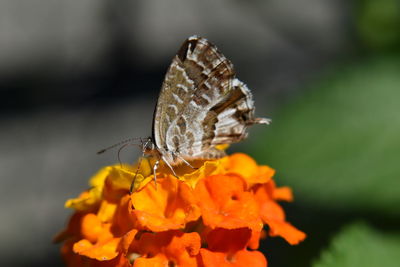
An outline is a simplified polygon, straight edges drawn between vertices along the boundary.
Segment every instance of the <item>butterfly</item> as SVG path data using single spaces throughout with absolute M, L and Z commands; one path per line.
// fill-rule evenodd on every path
M 161 160 L 169 167 L 175 176 L 174 166 L 183 163 L 191 167 L 190 161 L 197 159 L 213 159 L 223 157 L 225 152 L 217 148 L 218 145 L 229 144 L 239 142 L 247 137 L 246 128 L 254 124 L 269 124 L 270 120 L 266 118 L 254 118 L 254 104 L 251 93 L 245 84 L 236 78 L 232 63 L 211 43 L 203 37 L 193 36 L 185 40 L 168 69 L 163 82 L 153 116 L 152 136 L 142 141 L 142 154 L 155 157 L 156 161 L 153 167 L 154 179 L 156 183 L 156 172 Z

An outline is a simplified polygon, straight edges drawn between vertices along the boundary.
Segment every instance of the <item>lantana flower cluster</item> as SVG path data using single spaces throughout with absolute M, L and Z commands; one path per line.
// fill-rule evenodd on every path
M 192 169 L 184 165 L 174 168 L 180 179 L 175 177 L 167 167 L 161 165 L 157 174 L 157 183 L 152 182 L 152 160 L 142 160 L 137 175 L 135 172 L 138 166 L 118 165 L 102 168 L 90 181 L 91 188 L 84 192 L 77 198 L 68 200 L 64 206 L 75 210 L 66 229 L 57 236 L 56 240 L 62 242 L 61 253 L 68 266 L 116 266 L 120 267 L 165 266 L 247 266 L 258 267 L 267 266 L 267 261 L 264 255 L 258 250 L 260 239 L 268 236 L 280 236 L 292 245 L 297 244 L 307 236 L 285 220 L 285 213 L 277 201 L 293 201 L 292 193 L 289 187 L 277 187 L 272 177 L 276 171 L 267 166 L 260 166 L 249 156 L 237 153 L 217 160 L 193 162 L 198 169 Z M 134 191 L 130 194 L 130 186 L 134 178 Z

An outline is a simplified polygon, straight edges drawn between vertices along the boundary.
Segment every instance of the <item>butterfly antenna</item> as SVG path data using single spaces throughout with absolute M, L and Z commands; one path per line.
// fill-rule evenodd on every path
M 100 150 L 100 151 L 97 152 L 97 154 L 101 154 L 109 150 L 122 145 L 132 141 L 141 140 L 143 139 L 141 138 L 130 138 L 125 140 L 108 147 Z
M 117 157 L 121 167 L 122 169 L 122 163 L 120 155 L 121 151 L 128 146 L 139 146 L 141 148 L 143 147 L 138 144 L 128 143 L 129 144 L 125 144 L 121 146 L 118 150 Z
M 136 170 L 135 173 L 135 174 L 130 187 L 130 193 L 132 193 L 134 188 L 134 183 L 135 181 L 141 166 L 142 160 L 144 158 L 145 154 L 145 146 L 144 148 L 145 144 L 144 146 L 143 141 L 141 138 L 142 151 L 142 155 L 139 159 L 138 165 Z

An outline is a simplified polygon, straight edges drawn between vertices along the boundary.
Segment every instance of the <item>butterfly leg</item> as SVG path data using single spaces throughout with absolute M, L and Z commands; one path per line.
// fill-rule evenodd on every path
M 153 174 L 155 186 L 156 191 L 157 189 L 157 181 L 156 172 L 158 168 L 160 160 L 158 158 L 153 167 Z
M 134 188 L 134 183 L 141 166 L 142 161 L 145 156 L 145 146 L 148 143 L 144 144 L 142 139 L 140 138 L 142 150 L 142 154 L 140 158 L 139 159 L 138 165 L 133 179 L 130 188 L 130 193 L 132 193 Z M 120 160 L 119 154 L 121 150 L 121 147 L 118 152 L 118 159 Z M 122 164 L 121 161 L 120 162 L 122 168 Z
M 139 158 L 139 160 L 137 168 L 135 172 L 135 174 L 130 187 L 130 193 L 132 193 L 134 188 L 135 180 L 137 176 L 140 169 L 141 164 L 142 162 L 143 156 Z
M 197 170 L 199 168 L 197 168 L 193 166 L 187 161 L 177 153 L 175 153 L 173 154 L 188 166 L 193 169 Z
M 175 177 L 179 179 L 178 175 L 176 174 L 173 168 L 167 160 L 163 157 L 162 158 L 165 163 L 170 169 Z

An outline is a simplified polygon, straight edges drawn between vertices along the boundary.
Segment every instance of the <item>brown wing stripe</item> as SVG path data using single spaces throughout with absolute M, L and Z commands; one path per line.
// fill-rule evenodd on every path
M 211 107 L 211 111 L 213 111 L 219 114 L 229 107 L 231 107 L 241 99 L 246 97 L 246 96 L 242 91 L 240 88 L 236 87 L 235 89 L 230 92 L 229 93 L 223 100 L 212 108 Z

